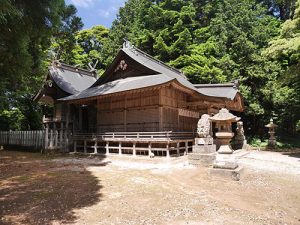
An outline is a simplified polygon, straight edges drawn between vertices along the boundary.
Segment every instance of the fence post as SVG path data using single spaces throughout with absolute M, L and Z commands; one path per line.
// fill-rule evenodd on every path
M 45 137 L 44 142 L 44 148 L 45 150 L 48 149 L 49 143 L 48 144 L 49 140 L 49 132 L 48 134 L 49 130 L 49 126 L 50 125 L 46 124 L 45 133 L 44 132 Z

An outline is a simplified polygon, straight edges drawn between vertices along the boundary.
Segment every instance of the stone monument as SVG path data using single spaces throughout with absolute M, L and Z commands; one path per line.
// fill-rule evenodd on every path
M 197 126 L 197 132 L 198 136 L 195 140 L 195 145 L 193 145 L 192 149 L 192 153 L 188 153 L 189 164 L 199 166 L 201 165 L 206 166 L 212 165 L 213 161 L 215 160 L 216 152 L 216 145 L 213 144 L 213 139 L 211 136 L 211 123 L 209 119 L 211 117 L 207 114 L 203 114 L 199 120 Z
M 273 123 L 273 119 L 271 117 L 269 124 L 268 124 L 264 127 L 267 127 L 269 130 L 269 132 L 268 132 L 270 136 L 268 140 L 268 143 L 267 148 L 274 149 L 272 148 L 276 148 L 276 144 L 275 129 L 275 128 L 279 127 L 277 125 Z
M 242 168 L 238 166 L 235 156 L 232 153 L 234 152 L 230 146 L 230 142 L 234 134 L 232 130 L 231 126 L 233 122 L 236 122 L 241 119 L 231 114 L 227 109 L 223 108 L 216 115 L 210 118 L 210 120 L 216 123 L 216 128 L 219 130 L 216 132 L 217 144 L 219 148 L 217 154 L 216 159 L 213 164 L 213 168 L 209 172 L 214 175 L 219 175 L 227 177 L 231 177 L 234 180 L 240 180 L 240 175 Z

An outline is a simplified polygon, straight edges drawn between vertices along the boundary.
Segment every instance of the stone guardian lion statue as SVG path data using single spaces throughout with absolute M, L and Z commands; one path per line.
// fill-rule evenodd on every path
M 210 119 L 209 121 L 210 116 L 207 114 L 203 114 L 199 120 L 197 126 L 197 132 L 199 137 L 201 138 L 205 138 L 210 137 Z

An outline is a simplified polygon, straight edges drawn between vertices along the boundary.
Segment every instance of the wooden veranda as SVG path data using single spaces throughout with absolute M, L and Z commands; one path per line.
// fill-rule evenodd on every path
M 78 154 L 78 152 L 96 154 L 104 154 L 108 155 L 113 154 L 123 155 L 123 154 L 135 156 L 141 155 L 156 156 L 163 156 L 167 157 L 184 155 L 191 151 L 194 139 L 194 133 L 190 132 L 177 132 L 167 131 L 165 132 L 109 132 L 98 134 L 77 134 L 72 136 L 72 141 L 74 145 L 73 152 Z

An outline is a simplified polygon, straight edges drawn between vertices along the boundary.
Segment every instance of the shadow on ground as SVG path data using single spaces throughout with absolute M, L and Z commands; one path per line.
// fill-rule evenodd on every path
M 300 150 L 296 150 L 294 151 L 290 151 L 282 153 L 284 155 L 288 155 L 290 157 L 296 158 L 300 158 Z
M 48 160 L 36 153 L 29 153 L 0 151 L 0 224 L 50 224 L 55 221 L 59 223 L 72 223 L 77 219 L 74 214 L 74 210 L 93 205 L 101 200 L 101 195 L 100 190 L 102 187 L 99 180 L 85 169 L 87 165 L 77 165 L 61 162 L 57 162 L 52 160 Z M 92 166 L 105 166 L 106 164 L 102 162 L 103 158 L 100 158 L 98 163 Z

